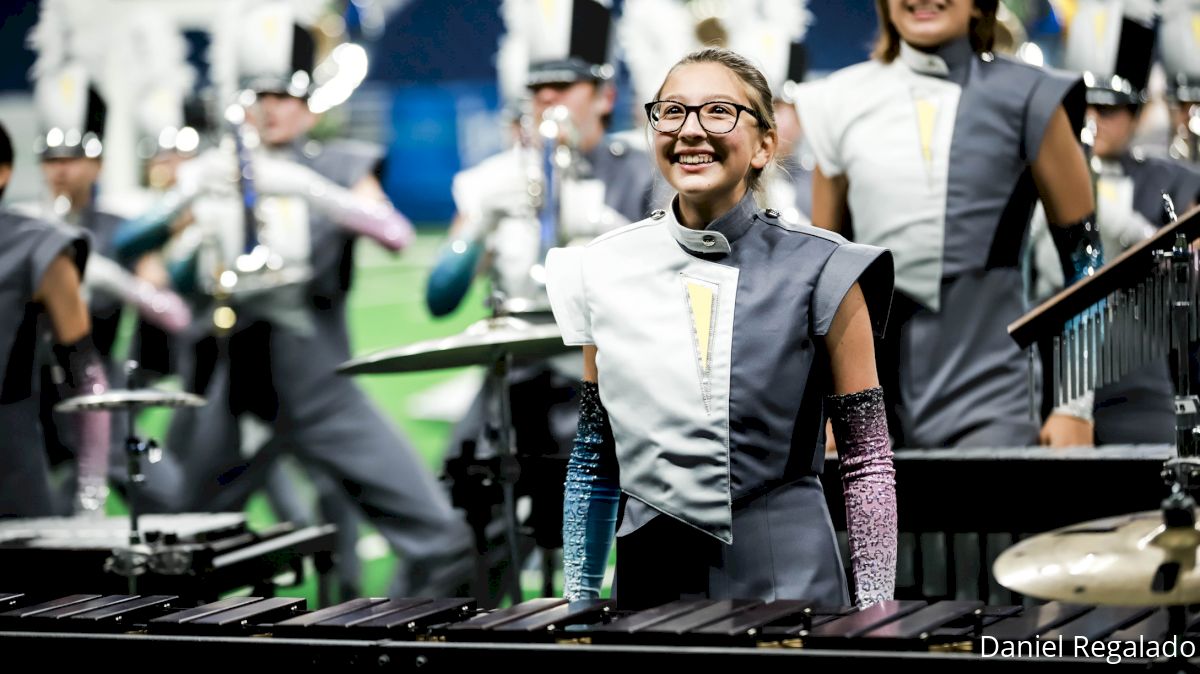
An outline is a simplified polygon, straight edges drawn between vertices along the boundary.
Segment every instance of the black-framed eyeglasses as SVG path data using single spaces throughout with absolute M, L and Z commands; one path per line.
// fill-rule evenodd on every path
M 656 131 L 663 133 L 673 133 L 679 131 L 684 125 L 689 114 L 696 113 L 700 125 L 706 132 L 714 134 L 723 134 L 731 132 L 736 126 L 743 111 L 753 117 L 761 124 L 762 120 L 758 113 L 748 106 L 726 101 L 711 101 L 698 105 L 686 105 L 673 101 L 653 101 L 645 105 L 645 110 L 651 126 Z

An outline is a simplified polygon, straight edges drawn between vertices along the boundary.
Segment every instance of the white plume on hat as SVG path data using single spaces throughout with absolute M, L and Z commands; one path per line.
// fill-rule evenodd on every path
M 292 50 L 295 26 L 298 16 L 289 2 L 271 2 L 254 5 L 240 17 L 237 45 L 238 74 L 240 78 L 256 76 L 275 76 L 290 77 L 292 73 Z
M 500 11 L 506 30 L 500 39 L 496 59 L 496 65 L 502 102 L 507 106 L 516 106 L 529 95 L 526 85 L 530 58 L 529 44 L 531 40 L 530 27 L 538 25 L 528 13 L 537 11 L 532 2 L 525 0 L 503 0 Z
M 93 80 L 99 80 L 108 52 L 112 29 L 118 27 L 121 17 L 128 12 L 110 0 L 43 0 L 38 22 L 27 36 L 27 44 L 37 55 L 31 75 L 35 78 L 54 72 L 74 61 L 87 67 Z
M 136 119 L 140 131 L 144 136 L 157 137 L 163 129 L 179 129 L 184 126 L 183 105 L 195 86 L 196 73 L 187 61 L 188 45 L 178 27 L 163 13 L 144 9 L 132 17 L 129 29 L 132 49 L 125 50 L 135 62 L 126 64 L 125 72 L 136 73 L 140 76 L 135 88 L 139 92 Z
M 792 43 L 805 38 L 812 16 L 807 7 L 807 1 L 755 0 L 753 8 L 734 13 L 727 19 L 729 36 L 728 47 L 745 57 L 761 69 L 776 96 L 787 78 Z
M 34 82 L 34 104 L 46 135 L 37 142 L 39 153 L 49 146 L 57 148 L 75 148 L 93 157 L 101 153 L 101 144 L 98 138 L 88 138 L 89 94 L 93 89 L 101 96 L 107 95 L 104 75 L 113 71 L 108 62 L 111 36 L 119 29 L 124 11 L 109 0 L 45 0 L 41 7 L 38 22 L 27 36 L 27 44 L 38 55 L 30 74 Z
M 1200 23 L 1200 0 L 1165 0 L 1162 4 L 1162 21 L 1159 26 L 1158 43 L 1163 64 L 1169 76 L 1181 75 L 1194 82 L 1200 81 L 1200 30 L 1195 29 Z
M 661 85 L 671 67 L 689 53 L 706 46 L 726 47 L 746 57 L 763 71 L 773 89 L 781 85 L 786 76 L 791 43 L 804 38 L 812 17 L 807 8 L 807 0 L 747 0 L 735 3 L 723 0 L 627 0 L 617 30 L 617 35 L 638 99 L 649 102 Z M 725 39 L 720 44 L 703 44 L 697 29 L 706 26 L 719 28 Z
M 701 46 L 693 28 L 695 21 L 686 4 L 678 0 L 626 0 L 617 28 L 617 39 L 630 75 L 635 94 L 640 102 L 649 102 L 663 82 L 669 69 L 682 57 Z

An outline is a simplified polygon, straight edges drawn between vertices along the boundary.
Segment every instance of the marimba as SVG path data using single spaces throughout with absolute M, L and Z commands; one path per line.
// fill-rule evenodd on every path
M 1155 607 L 1093 607 L 1052 602 L 1034 607 L 989 606 L 977 601 L 888 601 L 864 610 L 821 606 L 802 600 L 681 600 L 644 611 L 621 613 L 609 599 L 569 603 L 561 599 L 535 599 L 507 608 L 481 612 L 472 599 L 357 599 L 310 612 L 301 598 L 232 597 L 198 606 L 168 595 L 148 596 L 79 594 L 52 598 L 0 593 L 0 653 L 14 662 L 51 655 L 58 666 L 127 660 L 187 663 L 191 666 L 335 667 L 458 672 L 473 666 L 505 671 L 511 668 L 573 667 L 753 667 L 755 671 L 796 671 L 795 667 L 856 663 L 874 666 L 914 665 L 924 672 L 1053 667 L 1054 671 L 1117 666 L 1179 666 L 1183 661 L 1166 657 L 1195 655 L 1194 631 L 1200 630 L 1200 616 L 1194 616 L 1182 641 L 1168 638 L 1165 611 Z

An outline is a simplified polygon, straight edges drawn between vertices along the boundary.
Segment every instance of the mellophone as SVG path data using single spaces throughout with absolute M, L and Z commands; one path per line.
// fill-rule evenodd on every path
M 743 660 L 763 672 L 859 657 L 882 665 L 908 663 L 927 671 L 985 664 L 991 668 L 1054 666 L 1055 671 L 1107 663 L 1145 667 L 1154 657 L 1144 644 L 1167 642 L 1166 612 L 1156 607 L 1094 607 L 1053 602 L 1031 607 L 985 605 L 978 601 L 888 601 L 863 610 L 821 606 L 801 600 L 681 600 L 647 610 L 623 613 L 609 599 L 569 603 L 561 599 L 533 599 L 508 608 L 480 612 L 473 599 L 400 599 L 360 598 L 310 612 L 302 598 L 232 597 L 196 606 L 169 595 L 74 595 L 52 598 L 0 593 L 0 655 L 5 661 L 28 653 L 42 658 L 51 648 L 56 661 L 99 662 L 98 658 L 161 655 L 199 665 L 205 663 L 390 667 L 461 671 L 465 666 L 524 666 L 560 663 L 564 666 L 628 664 L 674 666 L 732 664 Z M 1194 655 L 1191 630 L 1200 629 L 1200 616 L 1192 615 L 1188 635 L 1176 643 L 1175 654 Z M 1109 653 L 1140 641 L 1139 658 L 1128 655 L 1113 663 Z M 1064 652 L 1046 653 L 1050 643 L 1061 644 Z M 1081 642 L 1090 650 L 1075 652 Z

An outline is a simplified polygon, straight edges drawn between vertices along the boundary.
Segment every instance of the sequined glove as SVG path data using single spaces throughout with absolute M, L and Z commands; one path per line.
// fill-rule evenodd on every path
M 346 229 L 368 237 L 390 250 L 397 251 L 407 246 L 415 238 L 415 231 L 410 221 L 389 204 L 359 196 L 350 190 L 337 184 L 307 167 L 293 162 L 263 157 L 254 159 L 255 186 L 264 195 L 275 194 L 299 197 Z
M 1101 240 L 1094 212 L 1077 222 L 1064 226 L 1050 225 L 1049 230 L 1059 255 L 1060 262 L 1063 268 L 1065 285 L 1069 286 L 1086 277 L 1092 275 L 1102 267 L 1104 262 Z
M 876 387 L 851 394 L 827 397 L 827 410 L 840 457 L 840 470 L 845 500 L 846 516 L 857 605 L 861 608 L 894 598 L 897 540 L 897 512 L 893 458 L 888 432 L 882 388 Z
M 583 381 L 580 391 L 580 412 L 577 433 L 568 464 L 564 498 L 563 537 L 564 583 L 564 598 L 573 601 L 599 597 L 615 532 L 619 499 L 618 472 L 613 438 L 607 414 L 600 401 L 597 384 Z
M 76 514 L 103 516 L 107 493 L 107 477 L 109 460 L 111 416 L 108 411 L 92 410 L 70 413 L 78 441 L 76 456 L 78 481 L 74 503 Z M 60 393 L 64 398 L 105 393 L 108 389 L 108 382 L 102 359 L 88 336 L 71 345 L 55 345 L 54 352 L 58 365 L 56 381 L 60 382 Z

